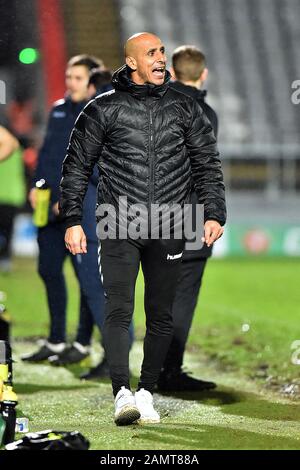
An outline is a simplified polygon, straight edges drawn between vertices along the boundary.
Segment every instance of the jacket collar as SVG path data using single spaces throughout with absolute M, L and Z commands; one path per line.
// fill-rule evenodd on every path
M 167 90 L 169 85 L 169 82 L 171 77 L 170 73 L 166 70 L 165 80 L 163 84 L 159 85 L 149 84 L 139 85 L 135 83 L 131 80 L 131 69 L 125 64 L 114 73 L 112 79 L 112 83 L 113 87 L 117 90 L 126 91 L 130 93 L 137 98 L 144 99 L 148 96 L 156 97 L 158 98 L 162 97 Z

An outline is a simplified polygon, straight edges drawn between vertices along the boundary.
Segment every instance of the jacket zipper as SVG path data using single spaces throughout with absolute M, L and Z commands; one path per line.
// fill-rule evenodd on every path
M 149 179 L 150 177 L 149 186 L 149 210 L 151 213 L 151 203 L 154 202 L 154 160 L 153 143 L 154 139 L 153 130 L 153 118 L 152 111 L 149 104 L 149 158 Z

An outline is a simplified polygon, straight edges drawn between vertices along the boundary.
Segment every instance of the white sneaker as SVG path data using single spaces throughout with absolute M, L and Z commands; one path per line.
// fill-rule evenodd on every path
M 132 423 L 140 418 L 140 413 L 136 405 L 134 396 L 131 391 L 124 386 L 123 385 L 115 398 L 115 423 L 118 425 L 128 425 Z
M 138 422 L 141 424 L 152 423 L 160 423 L 160 416 L 155 410 L 153 406 L 153 398 L 152 394 L 148 391 L 142 388 L 135 393 L 135 402 L 138 409 L 141 415 L 141 416 Z

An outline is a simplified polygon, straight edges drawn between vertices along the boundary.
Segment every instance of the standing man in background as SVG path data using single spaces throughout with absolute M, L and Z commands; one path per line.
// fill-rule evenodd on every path
M 182 370 L 184 353 L 196 306 L 207 260 L 212 255 L 212 246 L 205 245 L 199 250 L 185 250 L 183 255 L 181 272 L 173 306 L 173 316 L 174 330 L 172 340 L 158 382 L 158 390 L 165 391 L 200 391 L 216 388 L 215 383 L 197 379 L 190 376 Z M 172 57 L 172 70 L 175 81 L 170 84 L 172 88 L 193 98 L 200 105 L 211 124 L 216 138 L 218 133 L 218 119 L 214 110 L 205 102 L 206 90 L 201 90 L 202 86 L 208 75 L 205 55 L 195 46 L 183 45 L 174 51 Z M 197 202 L 197 197 L 194 189 L 192 194 L 193 212 L 193 217 L 195 220 L 195 206 Z
M 50 332 L 48 338 L 39 350 L 22 358 L 24 361 L 39 362 L 51 358 L 51 362 L 55 365 L 63 365 L 79 362 L 90 354 L 91 331 L 95 323 L 102 329 L 104 310 L 104 297 L 98 271 L 98 261 L 95 213 L 97 177 L 96 173 L 91 175 L 84 203 L 83 218 L 83 225 L 87 234 L 89 253 L 85 256 L 79 255 L 70 257 L 80 286 L 80 320 L 76 340 L 69 348 L 66 344 L 66 318 L 67 296 L 63 265 L 69 253 L 65 246 L 64 239 L 64 226 L 59 217 L 58 205 L 61 168 L 72 129 L 79 114 L 87 103 L 88 96 L 87 89 L 91 70 L 98 67 L 103 67 L 102 61 L 94 57 L 86 55 L 74 56 L 68 63 L 66 70 L 66 97 L 56 102 L 51 110 L 44 142 L 39 154 L 38 163 L 33 183 L 43 178 L 51 190 L 49 221 L 46 226 L 38 229 L 39 260 L 38 264 L 39 273 L 46 287 L 49 312 L 50 316 Z M 33 209 L 36 203 L 36 189 L 32 188 L 29 197 Z M 104 375 L 108 374 L 106 364 L 104 359 Z

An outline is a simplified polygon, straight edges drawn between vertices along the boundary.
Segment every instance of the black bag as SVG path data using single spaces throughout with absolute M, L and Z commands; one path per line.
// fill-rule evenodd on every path
M 82 434 L 77 431 L 68 432 L 60 431 L 46 430 L 35 433 L 28 433 L 21 439 L 5 446 L 5 450 L 88 450 L 90 443 Z

